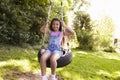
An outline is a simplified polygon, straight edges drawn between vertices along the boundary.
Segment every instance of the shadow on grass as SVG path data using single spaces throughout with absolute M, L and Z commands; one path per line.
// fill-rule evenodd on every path
M 2 67 L 3 77 L 2 75 L 3 79 L 4 80 L 40 80 L 40 75 L 31 73 L 32 72 L 25 72 L 19 69 L 21 68 L 18 66 L 11 65 L 7 65 Z
M 97 54 L 95 53 L 90 51 L 89 53 L 89 51 L 87 52 L 83 51 L 85 52 L 80 51 L 82 52 L 76 51 L 78 52 L 73 51 L 73 58 L 72 63 L 67 66 L 62 68 L 63 69 L 58 70 L 58 73 L 66 79 L 64 80 L 120 80 L 120 60 L 114 59 L 110 59 L 106 57 L 104 57 L 101 55 L 99 56 L 98 54 L 104 54 L 102 53 L 97 52 Z M 111 54 L 113 54 L 112 52 Z
M 40 75 L 37 75 L 41 73 L 39 72 L 36 74 L 33 73 L 40 68 L 39 65 L 38 61 L 37 60 L 37 51 L 36 51 L 32 49 L 25 49 L 17 47 L 10 47 L 8 48 L 4 47 L 6 48 L 1 48 L 0 51 L 0 79 L 5 80 L 40 80 Z
M 113 53 L 109 54 L 105 53 L 106 55 L 107 56 L 102 56 L 105 54 L 101 52 L 96 52 L 96 53 L 92 51 L 87 51 L 75 50 L 77 49 L 73 50 L 73 58 L 71 64 L 69 64 L 69 65 L 59 69 L 57 69 L 57 75 L 61 77 L 62 75 L 62 80 L 119 80 L 120 78 L 120 60 L 118 60 L 119 56 L 116 60 L 115 58 L 114 56 L 115 54 Z M 35 80 L 39 79 L 40 76 L 38 74 L 34 74 L 33 71 L 40 68 L 37 59 L 37 53 L 38 51 L 24 49 L 16 48 L 11 48 L 13 49 L 3 50 L 1 48 L 0 53 L 0 71 L 3 71 L 0 74 L 4 79 L 5 80 L 25 80 Z M 110 55 L 114 57 L 114 58 L 108 58 Z M 61 80 L 60 78 L 59 80 Z
M 10 47 L 6 48 L 6 47 L 2 49 L 0 49 L 0 79 L 9 80 L 40 80 L 40 66 L 38 62 L 37 57 L 38 50 L 30 49 L 25 49 L 17 47 L 16 48 L 14 47 Z M 63 78 L 61 78 L 58 74 L 57 76 L 58 80 L 63 80 Z M 35 75 L 34 72 L 35 72 L 37 71 L 37 72 Z
M 40 80 L 40 76 L 41 76 L 39 71 L 38 71 L 34 73 L 30 71 L 25 70 L 22 68 L 20 67 L 22 66 L 11 65 L 13 64 L 7 65 L 9 64 L 5 65 L 1 67 L 0 67 L 2 74 L 0 80 L 2 77 L 2 80 Z M 61 76 L 57 75 L 58 80 L 64 80 Z

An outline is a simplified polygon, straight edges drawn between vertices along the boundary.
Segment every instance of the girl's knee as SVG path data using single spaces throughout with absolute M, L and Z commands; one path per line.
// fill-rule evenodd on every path
M 40 60 L 46 60 L 47 58 L 45 56 L 41 56 Z
M 50 57 L 43 55 L 42 55 L 40 59 L 40 60 L 45 61 Z
M 57 61 L 57 57 L 55 56 L 51 56 L 50 59 L 51 62 Z
M 55 60 L 55 59 L 52 55 L 50 58 L 50 62 L 56 61 Z
M 45 52 L 45 53 L 42 54 L 41 59 L 41 60 L 45 60 L 45 61 L 50 57 L 50 53 Z

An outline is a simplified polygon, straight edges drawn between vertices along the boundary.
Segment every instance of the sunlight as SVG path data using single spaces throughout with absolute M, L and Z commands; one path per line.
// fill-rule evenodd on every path
M 112 73 L 112 76 L 115 78 L 120 77 L 120 71 L 115 71 L 117 72 Z
M 96 20 L 101 18 L 106 15 L 112 18 L 115 25 L 116 26 L 114 32 L 114 37 L 116 38 L 120 38 L 120 34 L 119 36 L 120 33 L 119 29 L 120 31 L 120 21 L 119 23 L 120 19 L 120 14 L 119 16 L 120 12 L 120 8 L 119 10 L 120 5 L 119 4 L 119 0 L 90 0 L 91 6 L 88 10 L 88 14 L 89 12 L 91 16 L 91 18 Z
M 6 66 L 7 65 L 11 65 L 18 66 L 22 69 L 20 70 L 26 71 L 30 71 L 31 69 L 30 62 L 27 60 L 26 59 L 22 60 L 16 60 L 10 59 L 12 60 L 8 60 L 6 63 L 6 61 L 0 62 L 0 67 Z
M 15 66 L 19 66 L 23 69 L 22 70 L 26 71 L 30 71 L 31 69 L 30 62 L 28 60 L 24 59 L 22 60 L 10 60 L 9 62 L 15 65 Z
M 115 78 L 120 77 L 120 72 L 118 71 L 111 73 L 108 72 L 103 70 L 99 70 L 101 71 L 97 72 L 98 75 L 111 77 Z
M 88 53 L 83 51 L 79 51 L 78 53 L 83 54 L 88 54 Z
M 110 78 L 111 74 L 110 73 L 103 70 L 98 70 L 100 71 L 96 73 L 99 75 L 105 76 L 109 76 Z
M 0 67 L 4 66 L 8 63 L 4 61 L 3 61 L 1 62 L 0 63 Z
M 76 73 L 68 71 L 63 71 L 62 73 L 64 77 L 68 78 L 68 80 L 71 76 L 71 80 L 84 80 L 80 75 L 79 73 Z
M 103 54 L 104 57 L 108 59 L 115 59 L 115 60 L 120 60 L 120 57 L 118 55 L 115 55 L 110 53 L 110 54 L 109 53 L 107 54 L 107 53 Z M 109 54 L 109 55 L 108 55 Z

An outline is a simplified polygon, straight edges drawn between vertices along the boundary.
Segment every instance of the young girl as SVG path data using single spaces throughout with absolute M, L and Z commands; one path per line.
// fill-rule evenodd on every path
M 55 18 L 51 21 L 50 28 L 46 30 L 48 32 L 46 32 L 49 36 L 49 42 L 48 46 L 45 51 L 42 55 L 40 59 L 41 73 L 42 77 L 41 75 L 41 80 L 48 80 L 46 76 L 46 62 L 49 57 L 50 59 L 51 73 L 51 80 L 57 80 L 55 76 L 55 73 L 57 65 L 57 61 L 61 56 L 62 55 L 61 46 L 63 36 L 62 27 L 66 29 L 66 35 L 75 35 L 75 32 L 70 28 L 66 26 L 64 22 L 59 20 L 58 18 Z M 45 29 L 47 22 L 45 25 L 41 27 L 40 31 L 44 33 L 45 33 Z

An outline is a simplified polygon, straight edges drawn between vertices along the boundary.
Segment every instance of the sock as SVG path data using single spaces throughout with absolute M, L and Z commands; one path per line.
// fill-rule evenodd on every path
M 55 74 L 51 74 L 51 77 L 55 78 Z
M 46 79 L 47 78 L 45 74 L 44 76 L 41 76 L 42 79 Z

